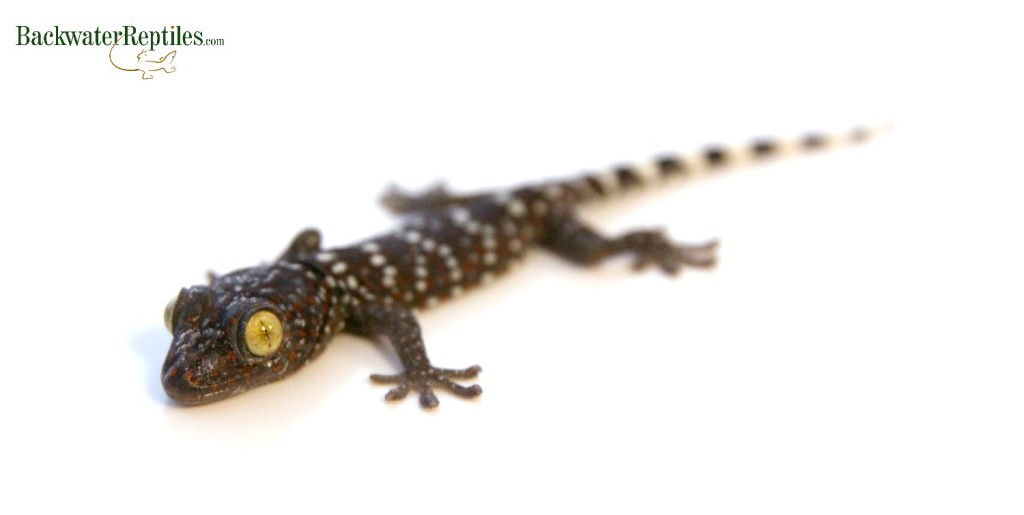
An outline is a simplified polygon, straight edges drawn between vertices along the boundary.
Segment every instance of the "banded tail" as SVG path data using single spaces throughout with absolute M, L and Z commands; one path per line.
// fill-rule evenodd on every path
M 571 179 L 544 183 L 541 188 L 562 193 L 568 201 L 578 204 L 677 178 L 691 178 L 750 163 L 765 162 L 778 157 L 803 154 L 828 149 L 858 144 L 876 137 L 890 129 L 889 125 L 873 128 L 857 128 L 845 133 L 828 134 L 813 132 L 793 139 L 757 138 L 745 145 L 732 147 L 712 145 L 690 154 L 662 154 L 643 164 L 617 166 L 601 172 L 588 172 Z

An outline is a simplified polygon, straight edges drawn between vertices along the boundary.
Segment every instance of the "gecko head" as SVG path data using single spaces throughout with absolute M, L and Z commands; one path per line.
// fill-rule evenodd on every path
M 326 303 L 326 293 L 313 275 L 277 267 L 260 267 L 240 271 L 213 280 L 209 286 L 196 286 L 182 289 L 165 310 L 165 322 L 173 337 L 162 371 L 162 384 L 167 395 L 176 402 L 187 405 L 207 404 L 282 378 L 298 369 L 312 353 L 319 350 Z

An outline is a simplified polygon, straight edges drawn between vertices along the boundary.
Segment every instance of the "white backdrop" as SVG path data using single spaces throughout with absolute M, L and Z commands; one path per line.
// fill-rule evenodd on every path
M 967 8 L 901 7 L 890 2 L 714 2 L 714 6 L 664 2 L 519 2 L 498 6 L 474 2 L 224 4 L 180 0 L 172 4 L 21 2 L 0 9 L 4 71 L 2 107 L 3 344 L 0 506 L 5 513 L 91 506 L 133 511 L 466 512 L 593 510 L 638 513 L 1020 513 L 1024 459 L 1021 203 L 1019 32 L 1013 14 L 977 1 Z M 563 175 L 701 143 L 893 121 L 895 131 L 871 145 L 733 172 L 715 179 L 640 195 L 585 211 L 586 218 L 610 233 L 640 226 L 664 226 L 681 242 L 721 238 L 720 266 L 671 280 L 653 272 L 635 276 L 622 261 L 583 271 L 539 252 L 505 280 L 421 315 L 431 357 L 440 366 L 482 365 L 483 398 L 470 403 L 442 394 L 439 412 L 422 413 L 414 399 L 388 406 L 366 376 L 396 367 L 386 353 L 352 336 L 337 337 L 322 357 L 290 379 L 210 406 L 185 410 L 168 403 L 158 373 L 170 339 L 160 323 L 163 305 L 181 286 L 203 282 L 206 270 L 225 272 L 275 257 L 302 227 L 319 226 L 331 247 L 387 230 L 392 221 L 375 202 L 388 182 L 416 189 L 443 178 L 456 189 L 471 190 Z M 225 46 L 178 49 L 176 72 L 145 81 L 109 66 L 105 47 L 18 47 L 14 26 L 116 27 L 129 22 L 141 28 L 179 24 L 225 40 Z

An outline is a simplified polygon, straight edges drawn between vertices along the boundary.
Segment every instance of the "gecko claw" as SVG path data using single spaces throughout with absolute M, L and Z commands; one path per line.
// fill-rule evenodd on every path
M 387 375 L 381 374 L 371 374 L 370 378 L 372 382 L 380 384 L 395 384 L 403 382 L 402 374 Z
M 409 391 L 409 387 L 408 384 L 401 384 L 396 387 L 389 390 L 385 396 L 385 401 L 398 401 L 404 399 L 407 395 Z
M 632 267 L 636 270 L 643 270 L 652 265 L 657 265 L 661 270 L 670 275 L 677 275 L 684 267 L 705 268 L 714 266 L 716 259 L 715 255 L 718 245 L 717 239 L 700 245 L 685 245 L 673 243 L 667 239 L 661 231 L 642 231 L 625 236 L 630 240 L 630 247 L 635 253 L 635 259 Z
M 447 379 L 441 382 L 441 384 L 448 391 L 460 397 L 467 398 L 473 398 L 482 394 L 482 388 L 477 384 L 472 385 L 467 387 L 456 383 Z
M 433 390 L 435 386 L 442 388 L 462 398 L 475 398 L 482 394 L 482 388 L 478 385 L 465 386 L 457 383 L 451 379 L 470 379 L 475 377 L 483 370 L 478 366 L 474 366 L 463 369 L 447 369 L 432 367 L 425 370 L 412 372 L 404 371 L 398 374 L 374 374 L 370 376 L 371 381 L 380 384 L 396 384 L 385 396 L 386 401 L 398 401 L 405 398 L 411 389 L 417 390 L 420 394 L 419 403 L 423 409 L 436 409 L 440 403 Z
M 436 409 L 439 405 L 439 401 L 433 391 L 429 387 L 422 390 L 420 396 L 420 406 L 424 409 Z
M 450 378 L 463 379 L 471 379 L 476 377 L 482 370 L 481 366 L 476 365 L 463 369 L 449 369 L 435 368 L 434 370 Z

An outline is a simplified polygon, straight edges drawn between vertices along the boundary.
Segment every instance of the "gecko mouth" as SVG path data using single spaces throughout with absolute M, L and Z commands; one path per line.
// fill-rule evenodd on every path
M 169 397 L 178 404 L 187 405 L 198 405 L 207 404 L 230 396 L 237 392 L 232 392 L 229 385 L 225 383 L 205 384 L 199 381 L 192 371 L 174 364 L 167 363 L 171 366 L 166 366 L 161 378 L 164 390 Z
M 168 355 L 163 366 L 161 377 L 162 386 L 168 397 L 178 404 L 187 405 L 196 405 L 207 404 L 240 393 L 241 389 L 234 388 L 231 381 L 217 381 L 216 375 L 196 371 L 194 355 L 188 353 L 180 354 L 175 352 L 172 344 L 172 350 Z

